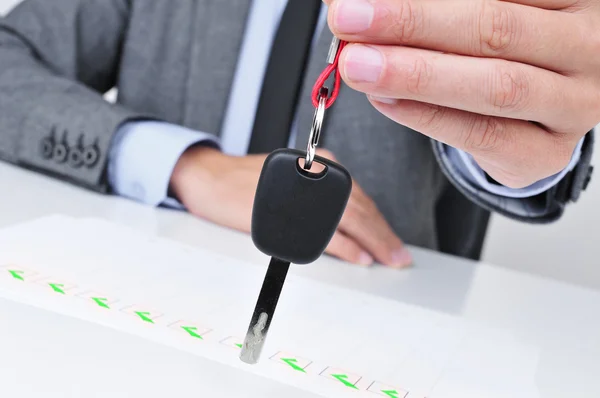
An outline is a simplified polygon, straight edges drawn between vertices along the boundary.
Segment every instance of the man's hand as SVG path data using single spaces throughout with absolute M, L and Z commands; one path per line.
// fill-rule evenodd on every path
M 252 210 L 255 192 L 266 155 L 251 155 L 243 157 L 226 156 L 216 149 L 205 147 L 194 147 L 185 152 L 178 162 L 171 178 L 171 190 L 191 213 L 215 223 L 245 232 L 250 232 Z M 373 202 L 355 182 L 353 191 L 341 222 L 327 249 L 328 253 L 349 262 L 362 265 L 371 265 L 374 261 L 393 267 L 405 267 L 411 265 L 412 259 L 402 242 L 393 232 Z M 318 155 L 334 160 L 332 153 L 320 150 Z
M 578 143 L 587 132 L 600 122 L 600 1 L 592 0 L 325 0 L 329 5 L 329 25 L 335 35 L 349 43 L 340 58 L 340 68 L 344 81 L 354 89 L 368 94 L 374 107 L 389 118 L 446 144 L 470 153 L 482 168 L 497 181 L 511 188 L 522 188 L 562 170 L 567 166 Z

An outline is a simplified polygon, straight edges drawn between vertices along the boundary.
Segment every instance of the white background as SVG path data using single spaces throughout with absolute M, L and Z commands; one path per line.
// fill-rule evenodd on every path
M 600 175 L 597 175 L 578 203 L 570 206 L 562 220 L 550 225 L 536 226 L 515 222 L 499 216 L 493 217 L 484 253 L 484 261 L 507 267 L 526 271 L 589 286 L 600 287 L 600 265 L 597 261 L 600 257 Z M 0 14 L 7 11 L 21 0 L 0 0 Z

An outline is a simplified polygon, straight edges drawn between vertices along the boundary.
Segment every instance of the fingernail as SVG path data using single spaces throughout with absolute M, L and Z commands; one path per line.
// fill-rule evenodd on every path
M 397 103 L 397 99 L 392 98 L 380 97 L 370 95 L 369 98 L 373 101 L 385 104 L 393 105 Z
M 335 11 L 335 29 L 341 33 L 350 34 L 360 33 L 368 29 L 371 25 L 373 21 L 375 12 L 374 7 L 368 2 L 364 0 L 341 0 Z
M 364 252 L 362 252 L 359 257 L 359 264 L 361 265 L 368 266 L 372 264 L 374 260 L 368 253 Z
M 392 254 L 392 261 L 395 266 L 400 267 L 407 267 L 411 265 L 413 261 L 412 256 L 408 250 L 404 249 L 399 249 Z
M 345 58 L 345 73 L 348 79 L 357 82 L 362 82 L 373 83 L 377 82 L 381 74 L 383 67 L 383 57 L 380 51 L 368 46 L 362 45 L 352 45 L 349 48 Z

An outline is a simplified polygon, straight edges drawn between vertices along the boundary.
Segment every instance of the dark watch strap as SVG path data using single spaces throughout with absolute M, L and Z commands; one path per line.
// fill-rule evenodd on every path
M 595 133 L 593 129 L 586 136 L 582 146 L 580 159 L 576 167 L 565 176 L 556 186 L 551 193 L 558 202 L 565 204 L 569 202 L 576 202 L 580 197 L 583 191 L 587 189 L 592 179 L 594 167 L 591 163 L 594 147 Z

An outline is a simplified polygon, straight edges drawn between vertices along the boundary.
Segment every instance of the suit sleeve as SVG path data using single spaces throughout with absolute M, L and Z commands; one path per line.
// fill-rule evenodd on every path
M 105 101 L 102 95 L 116 85 L 121 50 L 129 18 L 129 0 L 26 0 L 0 21 L 0 158 L 11 163 L 52 175 L 75 184 L 101 192 L 109 191 L 106 175 L 107 158 L 112 138 L 119 126 L 128 121 L 152 117 Z

